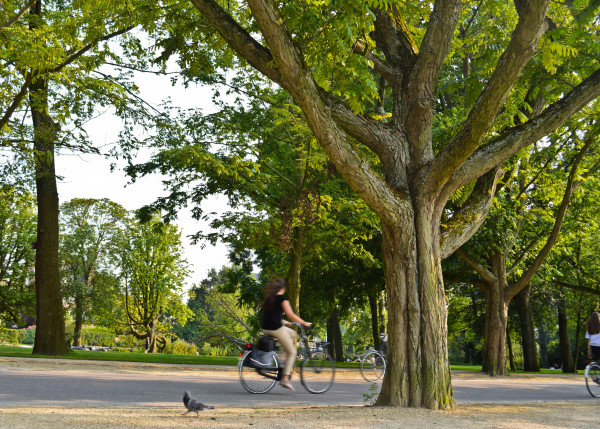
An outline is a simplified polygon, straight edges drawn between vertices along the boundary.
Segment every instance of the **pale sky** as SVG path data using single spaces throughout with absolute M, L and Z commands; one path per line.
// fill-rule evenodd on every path
M 75 198 L 107 198 L 130 210 L 134 210 L 145 204 L 153 202 L 157 196 L 165 194 L 160 177 L 152 176 L 139 179 L 133 184 L 127 186 L 128 180 L 123 171 L 119 169 L 111 173 L 110 168 L 111 161 L 96 155 L 75 155 L 65 152 L 59 154 L 56 159 L 56 170 L 58 175 L 64 178 L 58 182 L 58 189 L 60 204 Z M 201 229 L 205 231 L 209 229 L 208 224 L 194 220 L 187 209 L 179 213 L 179 218 L 175 223 L 180 227 L 186 257 L 192 273 L 186 284 L 198 283 L 203 279 L 211 268 L 219 269 L 228 263 L 226 247 L 221 243 L 214 246 L 207 244 L 203 250 L 200 244 L 193 246 L 187 237 Z M 173 105 L 185 108 L 201 108 L 204 113 L 209 113 L 214 109 L 211 100 L 211 92 L 207 89 L 190 85 L 187 89 L 183 87 L 172 87 L 169 78 L 145 74 L 136 82 L 140 88 L 140 94 L 146 101 L 157 107 L 166 97 L 171 97 Z M 86 124 L 86 130 L 96 146 L 106 146 L 116 141 L 121 127 L 121 121 L 108 112 Z M 228 209 L 226 197 L 208 199 L 202 208 L 206 211 L 223 212 Z

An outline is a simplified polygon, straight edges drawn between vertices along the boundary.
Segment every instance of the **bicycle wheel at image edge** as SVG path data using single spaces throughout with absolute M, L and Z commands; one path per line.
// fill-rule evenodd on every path
M 586 370 L 586 375 L 585 379 L 587 388 L 591 396 L 598 398 L 600 398 L 600 364 L 596 362 L 592 362 Z
M 323 393 L 330 389 L 333 384 L 335 371 L 335 365 L 331 356 L 324 352 L 318 351 L 313 353 L 312 353 L 303 360 L 300 370 L 300 376 L 301 382 L 309 392 L 318 394 Z
M 250 357 L 251 351 L 246 351 L 240 359 L 239 364 L 239 371 L 241 384 L 249 393 L 260 394 L 265 393 L 272 389 L 276 382 L 276 380 L 264 376 L 259 373 L 257 369 L 252 366 L 248 363 Z M 272 366 L 276 368 L 279 366 L 276 356 L 273 356 Z M 269 375 L 276 376 L 277 370 L 269 371 Z
M 386 367 L 385 359 L 378 351 L 372 351 L 367 353 L 361 361 L 360 367 L 362 376 L 369 382 L 375 382 L 381 379 L 385 373 Z

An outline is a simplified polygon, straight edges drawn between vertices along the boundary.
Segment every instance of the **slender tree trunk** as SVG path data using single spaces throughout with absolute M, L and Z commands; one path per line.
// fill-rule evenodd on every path
M 549 368 L 550 366 L 548 355 L 547 347 L 548 343 L 548 335 L 544 323 L 538 323 L 538 341 L 540 348 L 540 355 L 541 367 L 545 368 Z
M 344 356 L 342 342 L 342 337 L 338 313 L 337 306 L 331 311 L 327 326 L 329 349 L 329 353 L 333 356 L 335 361 L 341 362 L 344 361 Z
M 82 341 L 81 336 L 82 338 L 83 314 L 83 310 L 81 301 L 80 297 L 75 300 L 75 312 L 74 310 L 75 315 L 73 339 L 73 345 L 77 347 L 82 346 Z
M 535 329 L 530 301 L 530 292 L 531 284 L 528 284 L 523 290 L 514 297 L 515 308 L 519 317 L 520 329 L 522 344 L 524 359 L 524 370 L 528 372 L 540 372 L 540 367 L 537 350 L 537 345 L 535 339 Z
M 386 323 L 384 311 L 385 307 L 385 303 L 386 295 L 385 291 L 382 291 L 378 300 L 379 329 L 379 333 L 383 333 L 387 332 L 386 327 Z
M 559 340 L 562 362 L 562 373 L 575 373 L 575 366 L 573 360 L 570 341 L 568 331 L 568 323 L 564 298 L 560 298 L 558 305 L 558 316 L 559 336 Z
M 515 371 L 516 367 L 514 362 L 514 358 L 512 346 L 512 341 L 510 333 L 510 329 L 507 329 L 507 336 L 506 334 L 508 352 L 509 362 L 509 366 L 511 371 Z
M 424 407 L 432 409 L 448 408 L 453 404 L 449 362 L 447 348 L 447 315 L 439 252 L 439 229 L 431 227 L 437 222 L 431 222 L 432 212 L 428 207 L 418 206 L 414 209 L 417 214 L 412 232 L 409 225 L 383 225 L 383 259 L 388 301 L 388 363 L 377 405 Z
M 299 302 L 301 285 L 300 280 L 301 267 L 303 252 L 303 242 L 306 231 L 306 227 L 303 226 L 293 227 L 292 238 L 292 244 L 290 266 L 286 282 L 286 293 L 290 301 L 292 308 L 296 314 L 300 314 L 299 309 Z
M 373 339 L 374 348 L 379 349 L 381 341 L 379 337 L 379 333 L 378 310 L 378 303 L 375 297 L 371 294 L 368 295 L 369 304 L 371 315 L 371 328 Z
M 59 242 L 59 225 L 58 221 L 59 203 L 56 182 L 54 158 L 54 147 L 56 135 L 55 126 L 48 113 L 48 81 L 40 77 L 29 87 L 31 106 L 31 111 L 34 129 L 34 150 L 38 215 L 36 247 L 35 283 L 36 289 L 36 329 L 33 354 L 56 355 L 68 353 L 66 340 L 58 258 Z M 36 14 L 41 14 L 41 2 L 37 1 L 35 9 Z
M 578 360 L 580 352 L 581 329 L 583 324 L 581 311 L 579 310 L 577 313 L 577 319 L 575 335 L 575 344 L 574 351 L 575 349 L 574 358 L 574 366 L 575 370 L 577 370 Z

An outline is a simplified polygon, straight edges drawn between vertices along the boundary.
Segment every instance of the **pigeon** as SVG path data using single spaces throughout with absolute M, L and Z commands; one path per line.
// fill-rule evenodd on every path
M 186 391 L 183 395 L 183 402 L 188 411 L 181 415 L 185 415 L 191 412 L 196 412 L 196 418 L 199 412 L 205 409 L 214 409 L 213 406 L 206 405 L 196 400 L 191 397 L 190 392 Z

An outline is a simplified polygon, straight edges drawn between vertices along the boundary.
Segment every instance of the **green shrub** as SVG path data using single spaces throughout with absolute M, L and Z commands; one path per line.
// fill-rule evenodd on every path
M 213 346 L 209 343 L 203 343 L 200 349 L 199 355 L 210 356 L 219 356 L 217 357 L 226 356 L 236 356 L 239 352 L 230 347 L 217 347 Z
M 164 354 L 189 355 L 197 355 L 197 350 L 195 345 L 179 339 L 171 343 L 169 340 L 163 351 Z
M 0 327 L 0 343 L 19 344 L 33 344 L 35 337 L 35 329 L 16 329 L 10 328 Z

